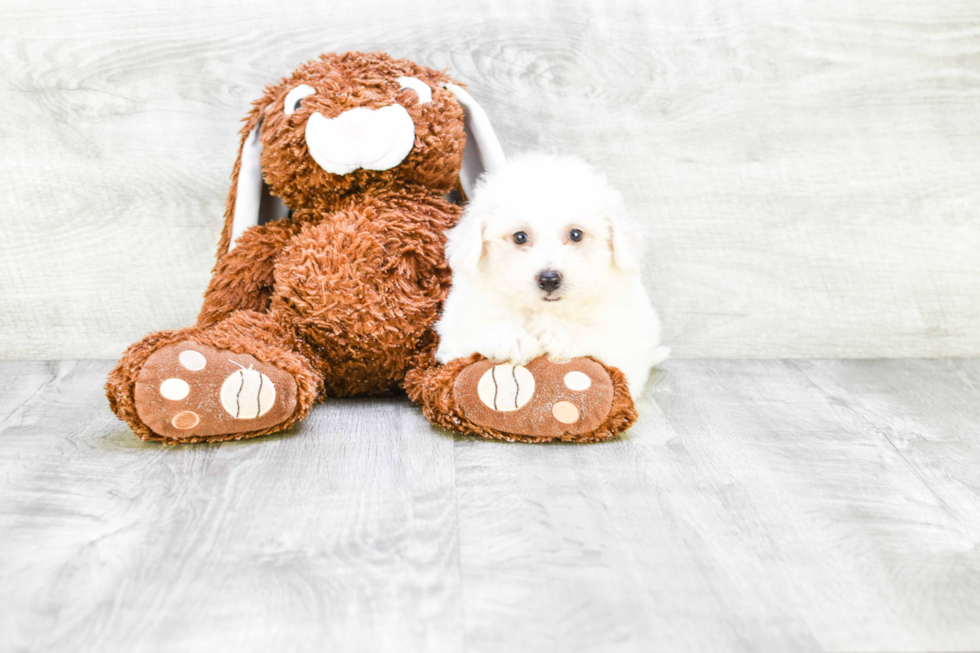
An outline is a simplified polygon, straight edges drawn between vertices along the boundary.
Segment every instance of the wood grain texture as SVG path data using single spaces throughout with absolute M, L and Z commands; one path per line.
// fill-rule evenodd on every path
M 659 379 L 656 396 L 639 409 L 644 416 L 626 439 L 591 448 L 515 449 L 466 441 L 457 453 L 464 593 L 468 640 L 480 650 L 798 650 L 816 651 L 973 650 L 980 642 L 980 547 L 980 474 L 977 461 L 977 362 L 885 363 L 675 361 Z
M 459 650 L 461 629 L 452 438 L 434 434 L 409 401 L 336 401 L 322 407 L 300 427 L 278 437 L 228 446 L 163 447 L 141 443 L 108 410 L 99 385 L 110 367 L 105 361 L 56 364 L 3 364 L 0 375 L 26 385 L 48 384 L 24 402 L 4 399 L 3 410 L 13 414 L 0 424 L 0 636 L 3 651 L 186 651 Z
M 673 361 L 651 380 L 638 424 L 623 438 L 597 445 L 524 445 L 458 438 L 431 427 L 404 398 L 326 402 L 290 433 L 246 442 L 175 447 L 139 442 L 108 410 L 98 389 L 110 362 L 0 363 L 0 640 L 3 651 L 402 651 L 881 651 L 976 651 L 980 644 L 980 360 L 834 361 L 701 361 Z
M 672 0 L 657 3 L 584 0 L 526 3 L 518 0 L 326 3 L 301 0 L 283 12 L 258 3 L 177 0 L 164 6 L 108 0 L 93 3 L 0 1 L 0 197 L 3 225 L 0 253 L 0 358 L 114 357 L 145 332 L 192 323 L 208 279 L 241 118 L 262 87 L 323 50 L 382 49 L 451 71 L 483 102 L 508 152 L 542 148 L 582 154 L 607 171 L 649 229 L 652 247 L 645 261 L 648 284 L 665 320 L 665 338 L 678 357 L 936 357 L 980 354 L 980 236 L 975 213 L 980 201 L 980 5 L 970 0 L 822 1 L 815 2 Z

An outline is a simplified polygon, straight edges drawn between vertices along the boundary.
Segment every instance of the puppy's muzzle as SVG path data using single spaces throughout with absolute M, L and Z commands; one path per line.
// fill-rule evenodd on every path
M 562 277 L 561 273 L 555 270 L 544 270 L 539 273 L 536 278 L 538 287 L 546 292 L 554 292 L 560 288 L 562 281 Z

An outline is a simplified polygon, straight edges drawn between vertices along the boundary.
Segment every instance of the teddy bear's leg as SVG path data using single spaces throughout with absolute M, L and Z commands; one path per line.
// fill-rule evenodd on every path
M 315 401 L 323 380 L 310 361 L 311 355 L 289 330 L 268 315 L 251 311 L 238 311 L 213 326 L 155 333 L 130 347 L 110 374 L 106 387 L 112 409 L 144 440 L 161 440 L 173 443 L 237 439 L 270 433 L 287 427 L 305 416 Z
M 406 380 L 406 389 L 412 399 L 422 404 L 424 414 L 432 422 L 459 433 L 513 441 L 542 442 L 556 440 L 587 442 L 606 440 L 628 429 L 636 419 L 636 411 L 624 374 L 591 358 L 579 358 L 560 363 L 543 356 L 523 366 L 495 363 L 478 355 L 441 365 L 422 366 L 409 374 Z

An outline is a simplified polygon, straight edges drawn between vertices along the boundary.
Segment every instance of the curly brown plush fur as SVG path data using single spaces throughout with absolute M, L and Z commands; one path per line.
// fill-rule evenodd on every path
M 424 403 L 426 415 L 435 422 L 463 432 L 508 438 L 470 424 L 457 424 L 451 410 L 442 413 L 441 391 L 461 362 L 437 370 L 431 357 L 435 340 L 432 329 L 451 280 L 444 254 L 445 232 L 457 222 L 460 209 L 443 198 L 458 181 L 465 141 L 463 111 L 454 96 L 441 85 L 456 82 L 442 73 L 384 53 L 324 54 L 268 88 L 246 118 L 227 203 L 216 263 L 196 327 L 151 334 L 129 348 L 110 374 L 106 386 L 111 407 L 144 441 L 189 442 L 237 439 L 278 431 L 305 417 L 314 402 L 328 395 L 382 394 L 404 387 L 407 373 L 415 371 L 411 395 Z M 296 380 L 296 411 L 282 423 L 265 429 L 203 437 L 192 433 L 178 441 L 153 432 L 141 419 L 134 392 L 146 361 L 162 348 L 183 342 L 244 354 L 288 372 Z M 415 145 L 400 165 L 381 171 L 358 169 L 345 175 L 328 174 L 311 156 L 305 138 L 305 124 L 314 111 L 329 119 L 355 108 L 375 109 L 397 103 L 405 108 L 415 124 Z M 290 218 L 248 228 L 230 250 L 238 179 L 247 138 L 260 124 L 261 162 L 265 183 L 292 211 Z M 632 423 L 632 406 L 621 403 L 621 373 L 610 371 L 618 381 L 616 407 L 601 429 L 586 439 L 601 440 Z M 283 111 L 288 92 L 302 83 L 315 89 L 290 116 Z M 398 77 L 416 77 L 432 89 L 432 101 L 422 104 L 413 90 L 402 89 Z
M 431 328 L 451 279 L 443 253 L 446 230 L 456 223 L 460 208 L 442 199 L 458 179 L 465 140 L 462 109 L 443 83 L 457 83 L 443 73 L 380 53 L 326 54 L 299 67 L 292 75 L 267 88 L 246 119 L 227 204 L 217 261 L 196 328 L 152 334 L 130 347 L 110 375 L 106 387 L 112 409 L 143 439 L 165 439 L 149 430 L 138 417 L 133 390 L 142 365 L 153 352 L 172 342 L 188 340 L 251 355 L 293 373 L 300 390 L 296 412 L 289 420 L 272 429 L 207 438 L 213 440 L 247 437 L 283 428 L 303 417 L 317 397 L 386 393 L 401 387 L 405 374 L 431 337 Z M 406 108 L 416 126 L 414 149 L 400 165 L 386 171 L 357 170 L 344 176 L 327 173 L 312 159 L 303 136 L 306 119 L 315 111 L 330 119 L 356 107 L 376 108 L 397 102 Z M 272 193 L 294 210 L 290 219 L 253 227 L 229 251 L 242 149 L 248 135 L 261 122 L 263 176 Z M 292 116 L 282 112 L 285 95 L 298 84 L 307 84 L 317 89 Z M 432 101 L 421 105 L 413 90 L 400 89 L 399 76 L 416 77 L 432 89 Z

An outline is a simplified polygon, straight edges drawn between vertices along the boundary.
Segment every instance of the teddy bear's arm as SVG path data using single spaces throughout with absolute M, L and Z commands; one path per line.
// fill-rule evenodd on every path
M 299 230 L 299 225 L 290 220 L 282 220 L 250 228 L 238 240 L 234 249 L 219 258 L 212 275 L 198 319 L 198 326 L 204 328 L 219 322 L 235 311 L 244 309 L 265 313 L 268 309 L 274 285 L 274 266 L 277 255 L 289 243 Z

